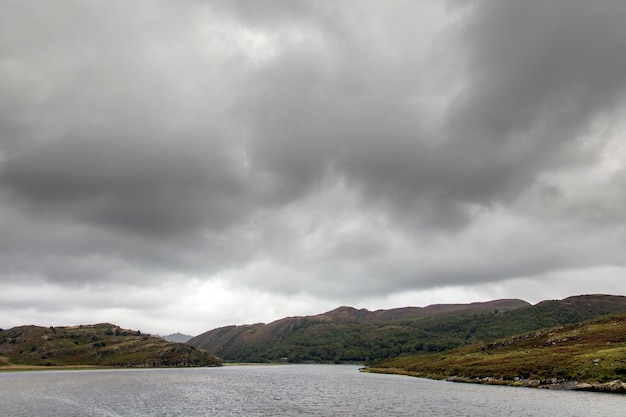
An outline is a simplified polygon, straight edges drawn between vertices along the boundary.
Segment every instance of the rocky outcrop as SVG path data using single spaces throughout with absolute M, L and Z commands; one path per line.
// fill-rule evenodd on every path
M 563 379 L 552 379 L 542 380 L 518 378 L 511 380 L 505 380 L 501 378 L 485 377 L 487 378 L 472 378 L 460 376 L 452 376 L 445 379 L 451 382 L 473 383 L 491 385 L 506 385 L 545 389 L 589 391 L 596 392 L 619 393 L 626 393 L 626 382 L 620 380 L 616 380 L 604 383 L 596 382 L 589 383 L 585 382 L 570 381 Z
M 626 382 L 619 380 L 615 380 L 610 382 L 604 383 L 585 383 L 577 384 L 575 389 L 579 390 L 588 391 L 600 392 L 617 393 L 626 393 Z

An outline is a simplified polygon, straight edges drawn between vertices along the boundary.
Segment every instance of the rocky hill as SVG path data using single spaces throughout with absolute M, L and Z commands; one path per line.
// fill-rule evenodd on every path
M 0 369 L 21 366 L 83 366 L 164 367 L 218 366 L 222 363 L 217 357 L 208 352 L 185 344 L 169 342 L 161 338 L 143 334 L 139 331 L 128 330 L 109 323 L 74 326 L 68 327 L 54 327 L 22 326 L 0 331 Z
M 487 343 L 477 344 L 452 350 L 442 353 L 415 355 L 386 360 L 373 364 L 369 372 L 395 373 L 463 382 L 516 385 L 553 388 L 617 392 L 626 392 L 626 314 L 611 315 L 580 323 L 537 331 Z
M 626 311 L 626 297 L 605 295 L 586 295 L 557 300 L 546 301 L 533 305 L 521 300 L 512 299 L 468 304 L 434 305 L 422 308 L 414 307 L 373 311 L 343 307 L 319 315 L 302 317 L 289 317 L 267 324 L 260 323 L 248 325 L 223 327 L 206 332 L 188 341 L 190 345 L 205 349 L 229 361 L 254 362 L 282 361 L 297 362 L 364 362 L 414 353 L 443 351 L 478 342 L 486 342 L 499 338 L 549 327 L 579 322 L 606 314 Z

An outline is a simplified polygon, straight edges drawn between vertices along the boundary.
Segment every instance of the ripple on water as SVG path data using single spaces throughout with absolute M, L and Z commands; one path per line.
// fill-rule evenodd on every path
M 269 366 L 229 366 L 221 368 L 61 371 L 0 373 L 0 415 L 5 416 L 204 416 L 480 416 L 570 417 L 602 417 L 621 416 L 626 405 L 626 396 L 620 395 L 463 384 L 390 375 L 360 373 L 357 366 L 341 365 L 273 365 Z

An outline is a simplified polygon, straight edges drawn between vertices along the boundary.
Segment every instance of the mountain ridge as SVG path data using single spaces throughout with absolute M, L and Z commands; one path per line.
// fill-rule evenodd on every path
M 605 314 L 626 311 L 626 297 L 600 294 L 568 297 L 562 300 L 545 300 L 534 305 L 520 299 L 504 299 L 464 304 L 436 304 L 424 307 L 408 307 L 372 311 L 343 306 L 318 315 L 286 317 L 267 324 L 262 323 L 226 326 L 207 331 L 189 340 L 188 344 L 205 349 L 228 361 L 261 362 L 283 361 L 296 362 L 363 362 L 424 351 L 443 351 L 475 342 L 485 341 L 547 327 L 578 322 Z

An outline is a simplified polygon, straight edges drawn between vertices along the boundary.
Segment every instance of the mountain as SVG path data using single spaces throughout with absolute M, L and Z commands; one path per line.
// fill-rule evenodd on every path
M 506 299 L 480 303 L 462 304 L 441 304 L 424 307 L 413 307 L 372 311 L 344 306 L 319 315 L 302 317 L 289 317 L 267 324 L 260 323 L 248 325 L 223 327 L 206 332 L 189 340 L 188 344 L 211 351 L 227 360 L 249 362 L 259 362 L 287 360 L 292 362 L 311 361 L 319 362 L 348 361 L 363 361 L 401 353 L 403 348 L 411 351 L 415 346 L 403 346 L 419 335 L 421 329 L 415 328 L 414 323 L 430 324 L 429 318 L 468 315 L 491 314 L 495 312 L 505 312 L 529 306 L 527 302 L 515 299 Z M 440 342 L 439 337 L 430 337 L 428 341 L 434 344 Z
M 292 362 L 364 362 L 422 352 L 439 352 L 478 342 L 486 342 L 499 338 L 550 327 L 580 322 L 611 313 L 626 312 L 626 297 L 606 295 L 582 295 L 559 300 L 544 301 L 533 305 L 521 300 L 513 299 L 467 304 L 445 304 L 372 311 L 344 306 L 322 314 L 303 317 L 289 317 L 267 324 L 260 323 L 248 325 L 223 327 L 208 331 L 189 340 L 187 344 L 207 350 L 228 361 L 255 362 L 287 361 Z
M 385 360 L 372 365 L 369 372 L 394 373 L 464 382 L 516 385 L 615 392 L 626 392 L 626 314 L 610 315 L 580 323 L 541 330 L 487 343 L 482 343 L 447 351 L 443 353 L 414 355 Z
M 147 367 L 218 366 L 222 364 L 218 358 L 206 351 L 181 343 L 174 343 L 136 331 L 124 329 L 109 323 L 64 327 L 56 327 L 22 326 L 0 331 L 0 370 L 4 367 L 31 366 L 80 366 L 84 365 L 99 366 Z
M 194 337 L 194 336 L 183 334 L 179 332 L 164 336 L 161 337 L 164 339 L 171 342 L 182 343 L 184 343 Z

